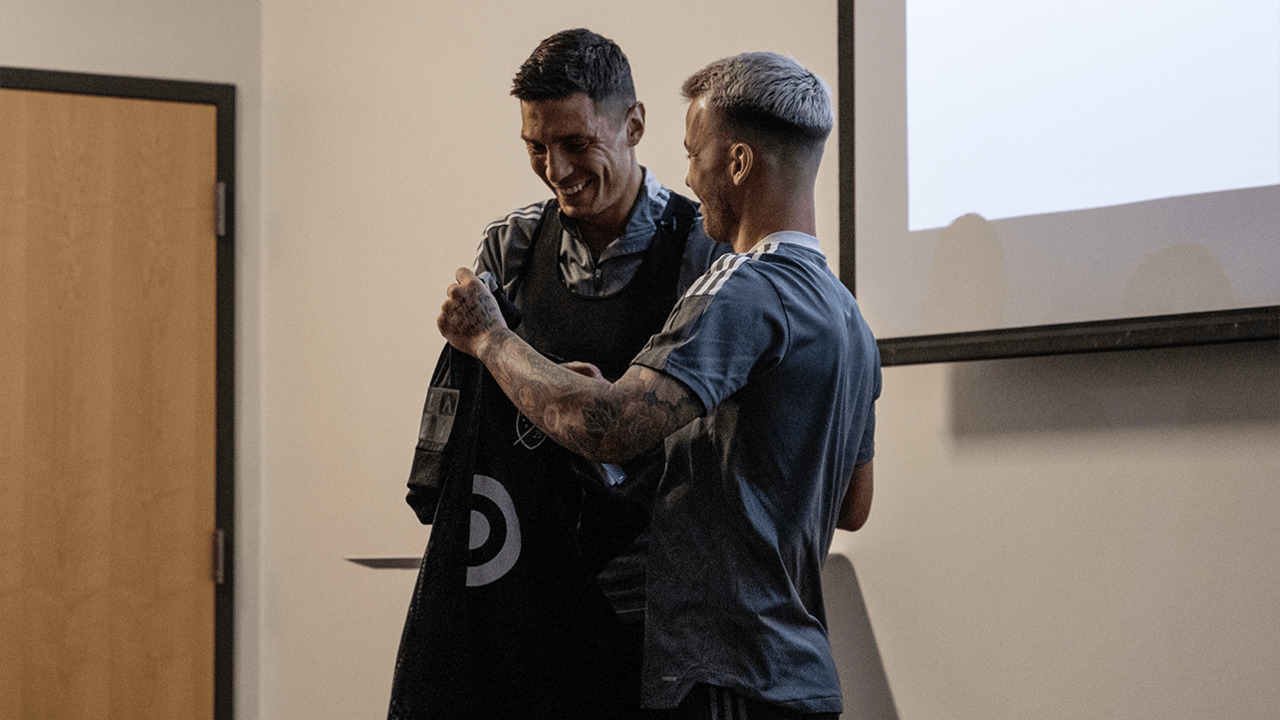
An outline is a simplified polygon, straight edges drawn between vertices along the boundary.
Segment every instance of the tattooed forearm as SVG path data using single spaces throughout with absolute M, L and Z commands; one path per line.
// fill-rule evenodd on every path
M 481 359 L 516 406 L 538 427 L 562 445 L 586 457 L 607 462 L 618 462 L 634 456 L 652 447 L 701 413 L 701 406 L 691 391 L 675 380 L 646 368 L 634 366 L 616 383 L 585 376 L 562 367 L 542 356 L 508 330 L 494 332 Z
M 582 363 L 572 364 L 577 370 L 557 364 L 545 358 L 506 327 L 496 301 L 483 282 L 470 271 L 461 267 L 456 274 L 457 283 L 450 286 L 436 324 L 450 345 L 481 360 L 519 410 L 538 427 L 562 445 L 589 458 L 609 462 L 623 461 L 652 447 L 701 413 L 701 404 L 689 389 L 669 376 L 635 365 L 618 382 L 610 384 L 596 370 Z

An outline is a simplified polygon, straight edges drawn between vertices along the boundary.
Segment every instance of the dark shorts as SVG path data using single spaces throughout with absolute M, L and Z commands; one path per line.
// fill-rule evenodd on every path
M 612 639 L 613 656 L 606 660 L 615 671 L 612 681 L 612 691 L 609 695 L 607 720 L 640 720 L 644 717 L 640 707 L 640 682 L 642 662 L 644 627 L 643 621 L 631 623 L 618 623 L 616 635 Z
M 840 713 L 803 713 L 745 697 L 729 689 L 700 684 L 692 689 L 677 708 L 665 710 L 647 710 L 645 720 L 836 720 Z

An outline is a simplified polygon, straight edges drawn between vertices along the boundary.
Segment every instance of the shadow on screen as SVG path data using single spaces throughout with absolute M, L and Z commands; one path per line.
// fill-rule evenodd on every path
M 828 557 L 822 577 L 830 638 L 841 681 L 844 706 L 843 717 L 853 720 L 898 720 L 898 715 L 855 571 L 851 561 L 843 555 L 833 554 Z
M 923 333 L 957 332 L 972 328 L 990 328 L 1003 326 L 1007 289 L 1006 266 L 1003 244 L 995 225 L 976 213 L 969 213 L 958 218 L 939 232 L 932 259 L 924 300 L 921 324 Z
M 1125 316 L 1141 316 L 1235 307 L 1236 302 L 1230 280 L 1218 258 L 1202 244 L 1185 242 L 1146 255 L 1126 281 L 1121 308 Z
M 1242 343 L 961 363 L 951 368 L 951 426 L 956 435 L 1015 434 L 1065 430 L 1164 427 L 1183 425 L 1231 425 L 1280 420 L 1280 341 Z

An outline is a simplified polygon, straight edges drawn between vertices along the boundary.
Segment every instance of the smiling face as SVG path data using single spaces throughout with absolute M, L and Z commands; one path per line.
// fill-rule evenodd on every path
M 574 94 L 562 100 L 521 101 L 522 128 L 521 136 L 526 143 L 532 168 L 553 192 L 565 214 L 581 223 L 603 230 L 614 236 L 621 234 L 640 187 L 641 171 L 633 150 L 644 131 L 643 107 L 638 103 L 632 105 L 621 121 L 607 112 L 598 112 L 595 104 L 586 94 Z
M 684 143 L 689 162 L 686 184 L 700 200 L 705 234 L 716 241 L 731 244 L 737 231 L 738 215 L 729 196 L 732 183 L 730 176 L 730 144 L 722 131 L 718 116 L 707 107 L 705 96 L 692 101 L 686 114 L 686 134 Z

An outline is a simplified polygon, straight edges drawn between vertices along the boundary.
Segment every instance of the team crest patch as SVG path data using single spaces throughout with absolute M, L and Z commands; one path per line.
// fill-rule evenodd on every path
M 534 450 L 546 440 L 546 435 L 540 430 L 522 413 L 517 413 L 516 422 L 516 439 L 513 445 L 518 444 L 522 445 L 527 449 Z
M 451 433 L 457 412 L 460 394 L 459 390 L 439 387 L 430 387 L 428 393 L 419 433 L 419 446 L 430 451 L 442 451 Z

